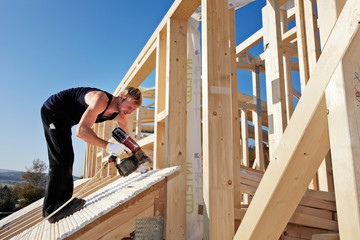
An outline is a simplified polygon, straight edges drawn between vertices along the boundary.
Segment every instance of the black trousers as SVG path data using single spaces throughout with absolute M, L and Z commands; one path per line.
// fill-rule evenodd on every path
M 55 113 L 43 106 L 41 109 L 41 116 L 47 143 L 49 163 L 49 170 L 43 206 L 43 217 L 47 217 L 49 215 L 71 198 L 73 193 L 73 181 L 72 172 L 74 159 L 74 155 L 71 136 L 71 124 L 67 119 L 65 114 Z

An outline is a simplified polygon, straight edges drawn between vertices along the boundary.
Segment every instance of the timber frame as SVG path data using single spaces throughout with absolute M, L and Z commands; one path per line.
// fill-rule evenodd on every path
M 180 166 L 180 170 L 167 179 L 164 193 L 164 239 L 186 239 L 186 137 L 183 133 L 186 128 L 186 35 L 187 21 L 197 8 L 201 6 L 202 20 L 202 130 L 204 239 L 329 239 L 335 235 L 335 239 L 360 239 L 360 40 L 359 24 L 360 20 L 360 0 L 294 0 L 294 7 L 286 8 L 287 0 L 267 0 L 263 11 L 263 27 L 238 45 L 235 41 L 235 13 L 236 9 L 229 9 L 227 1 L 217 0 L 175 0 L 173 4 L 135 61 L 114 92 L 116 96 L 127 86 L 139 87 L 154 70 L 156 87 L 144 92 L 144 97 L 152 99 L 153 103 L 138 110 L 129 123 L 131 133 L 154 159 L 153 168 Z M 106 160 L 107 152 L 87 144 L 84 168 L 84 178 L 92 177 Z M 252 71 L 253 97 L 238 91 L 237 69 Z M 94 125 L 94 131 L 105 139 L 110 139 L 112 130 L 115 126 L 112 121 Z M 254 138 L 256 157 L 251 169 L 249 163 L 248 138 Z M 248 53 L 253 47 L 263 41 L 264 51 L 256 57 Z M 102 177 L 117 175 L 116 170 L 111 163 L 102 173 Z M 301 90 L 297 91 L 292 87 L 294 71 L 299 75 Z M 266 88 L 266 101 L 260 101 L 260 88 Z M 265 74 L 266 86 L 260 86 L 260 74 Z M 289 29 L 291 20 L 295 26 Z M 322 204 L 314 206 L 316 200 Z M 298 101 L 295 108 L 294 98 Z

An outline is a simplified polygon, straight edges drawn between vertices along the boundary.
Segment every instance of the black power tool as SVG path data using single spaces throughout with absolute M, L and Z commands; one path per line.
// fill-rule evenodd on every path
M 151 159 L 147 156 L 137 143 L 122 129 L 119 126 L 112 131 L 112 135 L 114 139 L 118 141 L 119 143 L 123 144 L 131 150 L 132 155 L 129 157 L 121 159 L 119 164 L 116 163 L 116 156 L 112 154 L 109 158 L 109 162 L 112 157 L 111 161 L 113 161 L 120 175 L 125 177 L 126 176 L 137 170 L 138 167 L 142 164 L 146 162 L 148 162 L 152 163 Z

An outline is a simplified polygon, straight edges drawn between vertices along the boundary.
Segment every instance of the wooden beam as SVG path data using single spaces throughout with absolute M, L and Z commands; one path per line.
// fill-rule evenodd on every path
M 285 91 L 285 95 L 286 111 L 287 121 L 289 121 L 294 110 L 293 97 L 293 93 L 292 89 L 293 89 L 292 79 L 292 75 L 291 70 L 293 70 L 291 64 L 290 53 L 285 50 L 284 49 L 283 56 L 284 76 Z M 287 11 L 283 10 L 280 10 L 280 16 L 281 28 L 283 33 L 287 31 L 288 31 L 288 24 L 289 24 L 288 20 Z
M 186 134 L 183 134 L 186 127 L 187 118 L 186 111 L 187 71 L 187 56 L 185 51 L 187 42 L 187 21 L 180 19 L 170 18 L 167 24 L 167 57 L 166 82 L 166 111 L 168 114 L 165 125 L 165 166 L 169 167 L 174 166 L 180 166 L 180 170 L 169 177 L 167 184 L 166 217 L 165 225 L 166 239 L 186 239 Z
M 265 63 L 266 69 L 266 84 L 268 111 L 269 147 L 270 161 L 272 161 L 274 152 L 283 133 L 287 122 L 286 117 L 285 89 L 281 44 L 280 19 L 279 0 L 267 0 L 267 4 L 265 8 L 267 19 L 263 19 L 264 25 L 268 27 L 268 38 L 269 42 L 266 46 L 266 59 Z
M 236 47 L 236 57 L 238 57 L 240 56 L 250 49 L 263 40 L 263 29 L 260 29 Z
M 274 155 L 275 160 L 271 161 L 240 227 L 237 232 L 234 239 L 278 239 L 290 218 L 325 155 L 329 149 L 329 141 L 326 108 L 324 98 L 324 92 L 338 64 L 346 52 L 355 35 L 359 34 L 358 29 L 360 14 L 360 2 L 356 0 L 348 0 L 345 5 L 327 41 L 326 45 L 312 74 L 302 97 L 297 106 L 285 132 Z
M 233 194 L 234 188 L 232 151 L 233 147 L 232 118 L 232 104 L 230 78 L 231 72 L 231 67 L 229 47 L 229 21 L 228 2 L 220 0 L 205 0 L 201 2 L 202 14 L 202 49 L 203 73 L 202 77 L 203 101 L 203 167 L 204 224 L 204 239 L 232 239 L 234 234 L 234 198 Z
M 252 74 L 253 90 L 254 103 L 256 103 L 257 108 L 256 112 L 252 112 L 252 117 L 254 126 L 255 134 L 255 148 L 256 154 L 255 152 L 256 158 L 254 164 L 256 169 L 261 170 L 265 170 L 264 156 L 263 151 L 263 146 L 262 119 L 262 114 L 260 92 L 260 74 L 259 69 L 257 66 Z
M 332 79 L 326 91 L 326 101 L 329 114 L 328 113 L 330 141 L 334 180 L 336 200 L 338 215 L 340 239 L 356 239 L 360 238 L 360 178 L 359 174 L 360 168 L 360 146 L 359 119 L 360 115 L 359 106 L 359 93 L 360 83 L 359 79 L 360 67 L 360 62 L 359 58 L 360 52 L 359 43 L 360 39 L 360 35 L 358 32 L 350 46 L 346 54 L 338 66 Z M 325 13 L 325 19 L 330 26 L 334 23 L 335 19 L 329 16 L 336 16 L 341 10 L 341 13 L 336 23 L 335 29 L 344 12 L 352 1 L 330 1 L 330 5 L 334 8 Z M 360 20 L 360 13 L 359 1 L 356 1 L 357 4 L 352 12 L 348 13 Z M 322 33 L 324 43 L 326 41 L 325 49 L 328 45 L 332 35 L 326 40 L 326 35 Z M 320 2 L 320 7 L 324 7 L 324 2 Z M 345 3 L 342 12 L 341 5 Z
M 307 83 L 309 79 L 309 70 L 308 61 L 306 36 L 305 27 L 304 1 L 305 0 L 294 0 L 295 2 L 296 15 L 297 37 L 298 51 L 299 59 L 298 57 L 300 72 L 299 70 L 300 78 L 301 92 L 303 92 Z
M 241 164 L 245 166 L 249 166 L 249 158 L 248 131 L 248 120 L 247 122 L 248 116 L 248 112 L 246 108 L 244 108 L 240 110 L 241 114 L 241 141 L 242 151 Z
M 157 40 L 157 50 L 156 67 L 155 90 L 156 88 L 155 97 L 155 110 L 154 136 L 154 161 L 153 165 L 154 169 L 160 169 L 165 167 L 165 122 L 160 120 L 159 119 L 159 112 L 166 112 L 166 106 L 165 102 L 166 92 L 166 59 L 167 37 L 167 32 L 168 31 L 164 30 L 159 32 Z
M 231 94 L 232 108 L 231 112 L 232 116 L 231 123 L 232 124 L 231 129 L 233 129 L 233 156 L 232 156 L 234 167 L 233 166 L 234 182 L 234 208 L 241 208 L 242 195 L 240 189 L 240 171 L 239 171 L 241 163 L 240 137 L 240 126 L 238 109 L 237 105 L 238 101 L 237 96 L 237 79 L 236 56 L 236 48 L 235 13 L 235 9 L 229 9 L 229 23 L 230 45 L 230 52 L 231 74 L 230 78 L 231 84 Z M 240 223 L 239 221 L 235 223 L 235 229 L 237 229 Z

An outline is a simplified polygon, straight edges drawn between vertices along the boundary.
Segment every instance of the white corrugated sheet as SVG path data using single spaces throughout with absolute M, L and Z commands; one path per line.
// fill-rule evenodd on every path
M 162 180 L 179 169 L 179 167 L 172 167 L 163 169 L 153 170 L 143 174 L 138 173 L 134 173 L 126 177 L 120 178 L 97 191 L 85 197 L 86 203 L 83 209 L 70 216 L 63 219 L 51 225 L 48 221 L 43 221 L 31 228 L 12 238 L 13 239 L 42 239 L 46 240 L 55 239 L 62 239 L 72 234 L 98 218 L 102 216 L 120 205 L 133 198 L 139 194 Z
M 41 207 L 42 209 L 42 206 L 44 198 L 41 198 L 35 202 L 23 208 L 0 220 L 0 229 L 1 229 L 7 225 L 7 224 L 12 223 L 12 224 L 17 221 L 21 221 L 23 217 L 25 217 L 30 214 L 31 214 L 35 211 L 36 211 Z M 90 178 L 86 178 L 88 179 L 79 179 L 74 182 L 74 188 L 90 180 Z

